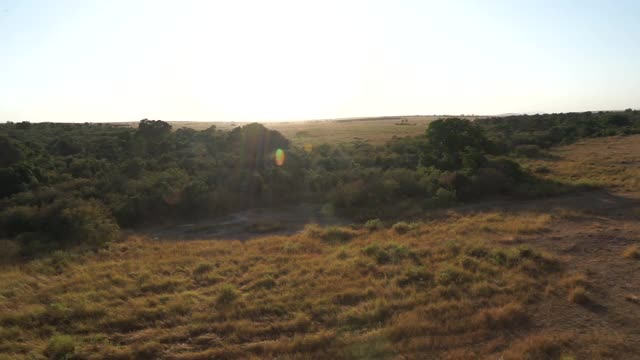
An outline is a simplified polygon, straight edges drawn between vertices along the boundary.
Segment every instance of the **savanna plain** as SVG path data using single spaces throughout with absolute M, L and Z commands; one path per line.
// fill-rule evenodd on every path
M 563 134 L 541 134 L 552 115 L 487 119 L 478 118 L 398 118 L 265 125 L 250 124 L 232 129 L 189 124 L 186 128 L 145 121 L 140 126 L 71 125 L 41 152 L 59 152 L 46 164 L 36 148 L 47 141 L 26 133 L 43 124 L 9 124 L 2 129 L 3 148 L 22 152 L 14 162 L 3 161 L 6 169 L 29 160 L 35 180 L 19 180 L 26 186 L 3 191 L 0 265 L 0 359 L 640 359 L 640 115 L 638 111 L 581 115 L 576 123 L 562 121 Z M 94 138 L 132 141 L 124 157 L 83 141 L 73 126 L 89 131 Z M 229 178 L 249 179 L 241 189 L 233 188 L 240 180 L 225 183 L 209 169 L 229 169 Z M 594 124 L 601 128 L 573 132 L 565 129 L 567 124 Z M 56 199 L 73 197 L 76 202 L 57 205 Z M 244 201 L 230 195 L 237 191 L 251 199 Z M 67 224 L 59 230 L 45 219 Z M 217 155 L 237 153 L 236 157 L 224 158 Z M 247 213 L 247 209 L 260 208 L 260 213 Z M 216 219 L 235 218 L 235 224 Z

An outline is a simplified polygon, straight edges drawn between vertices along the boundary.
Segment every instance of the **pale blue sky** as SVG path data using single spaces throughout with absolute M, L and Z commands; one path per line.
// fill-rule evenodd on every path
M 372 1 L 324 0 L 134 1 L 0 0 L 0 121 L 136 121 L 142 118 L 205 121 L 264 121 L 408 114 L 495 114 L 513 112 L 554 112 L 640 108 L 640 1 L 509 1 L 505 0 L 451 1 Z

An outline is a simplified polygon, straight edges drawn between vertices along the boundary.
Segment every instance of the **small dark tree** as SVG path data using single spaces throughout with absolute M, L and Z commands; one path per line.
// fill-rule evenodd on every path
M 0 167 L 5 167 L 10 166 L 19 162 L 25 157 L 25 153 L 22 147 L 16 142 L 6 137 L 2 136 L 0 139 Z
M 170 137 L 172 126 L 164 121 L 144 119 L 140 121 L 136 136 L 138 142 L 137 146 L 143 150 L 146 155 L 156 157 L 164 154 L 168 152 L 172 149 L 173 144 L 170 140 Z
M 452 170 L 459 169 L 465 165 L 479 166 L 484 162 L 483 155 L 489 147 L 489 143 L 482 129 L 474 124 L 470 120 L 457 118 L 450 118 L 448 119 L 441 119 L 431 122 L 426 132 L 427 144 L 423 156 L 423 162 L 427 165 L 433 165 L 440 169 L 447 170 Z
M 172 126 L 166 122 L 159 120 L 152 120 L 144 119 L 140 121 L 138 128 L 138 133 L 146 138 L 159 138 L 163 137 L 167 135 L 171 132 Z
M 630 120 L 629 119 L 626 115 L 622 114 L 614 114 L 608 118 L 608 124 L 612 126 L 626 126 L 630 124 Z
M 254 123 L 233 129 L 229 134 L 230 141 L 241 149 L 241 164 L 247 168 L 253 170 L 262 171 L 266 161 L 271 160 L 272 153 L 277 149 L 287 149 L 289 142 L 282 134 L 277 131 L 268 129 L 261 124 L 257 123 Z

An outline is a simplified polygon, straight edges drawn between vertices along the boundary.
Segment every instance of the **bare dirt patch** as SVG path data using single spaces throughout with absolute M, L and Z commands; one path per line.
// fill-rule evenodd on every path
M 200 220 L 188 223 L 168 225 L 146 229 L 143 233 L 153 239 L 165 240 L 222 239 L 247 240 L 260 235 L 289 235 L 301 231 L 306 224 L 314 223 L 322 225 L 340 225 L 348 222 L 344 219 L 323 213 L 321 204 L 302 204 L 301 205 L 271 208 L 257 208 L 236 212 L 226 216 Z

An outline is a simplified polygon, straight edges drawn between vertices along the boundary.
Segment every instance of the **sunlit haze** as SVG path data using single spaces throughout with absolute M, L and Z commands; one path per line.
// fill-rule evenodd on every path
M 142 118 L 199 121 L 267 121 L 391 115 L 486 114 L 577 111 L 640 108 L 640 2 L 636 1 L 177 1 L 50 1 L 0 0 L 0 121 L 136 121 Z

